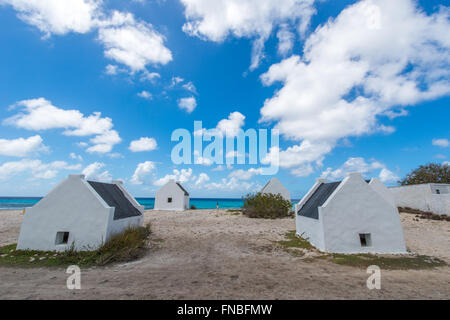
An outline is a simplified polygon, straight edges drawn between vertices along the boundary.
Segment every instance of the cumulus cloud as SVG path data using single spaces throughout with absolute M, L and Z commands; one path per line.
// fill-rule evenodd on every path
M 264 43 L 269 37 L 276 26 L 288 23 L 294 26 L 300 33 L 304 33 L 309 23 L 312 16 L 315 12 L 314 6 L 314 0 L 220 0 L 213 1 L 206 0 L 181 0 L 185 7 L 185 16 L 187 21 L 183 27 L 183 31 L 192 36 L 196 36 L 202 39 L 217 42 L 222 42 L 229 36 L 233 36 L 239 38 L 248 38 L 253 40 L 253 51 L 252 56 L 251 69 L 255 69 L 259 64 L 263 55 Z
M 72 159 L 80 161 L 83 161 L 83 159 L 81 155 L 78 155 L 72 152 L 73 153 L 70 153 L 69 157 Z
M 138 22 L 132 17 L 118 26 L 114 25 L 100 28 L 98 39 L 106 47 L 105 54 L 106 57 L 129 67 L 133 72 L 146 70 L 146 66 L 150 64 L 160 64 L 165 65 L 172 60 L 172 53 L 164 44 L 165 38 L 154 29 L 152 25 L 144 22 Z
M 24 157 L 32 153 L 48 150 L 48 148 L 43 143 L 43 139 L 38 135 L 27 138 L 20 138 L 8 140 L 9 139 L 0 139 L 0 155 L 3 156 Z
M 138 165 L 130 181 L 132 184 L 139 185 L 146 184 L 150 184 L 149 178 L 151 180 L 152 180 L 155 167 L 155 166 L 154 162 L 150 161 L 146 161 L 146 162 L 138 164 Z
M 231 178 L 233 178 L 239 180 L 249 180 L 255 176 L 256 175 L 261 175 L 263 172 L 264 171 L 260 168 L 251 168 L 247 170 L 240 169 L 231 172 L 228 177 Z
M 222 191 L 229 191 L 238 193 L 247 192 L 255 192 L 261 190 L 261 185 L 253 182 L 249 182 L 240 180 L 234 177 L 224 178 L 218 182 L 214 182 L 206 183 L 204 186 L 205 189 L 217 191 L 217 190 Z
M 145 90 L 142 90 L 144 91 L 138 93 L 137 95 L 142 98 L 147 100 L 151 100 L 153 97 L 151 93 Z
M 198 186 L 202 186 L 202 185 L 210 180 L 210 177 L 205 173 L 200 173 L 200 174 L 195 182 L 195 185 Z
M 432 141 L 432 145 L 435 146 L 436 146 L 440 147 L 445 148 L 450 146 L 450 141 L 447 139 L 433 139 Z
M 319 161 L 334 148 L 340 139 L 377 132 L 390 133 L 394 128 L 379 123 L 379 118 L 398 108 L 400 116 L 404 107 L 450 94 L 449 76 L 450 42 L 446 32 L 449 28 L 449 10 L 443 7 L 437 12 L 428 16 L 415 6 L 415 2 L 408 0 L 389 1 L 385 0 L 376 1 L 363 0 L 343 10 L 338 16 L 317 29 L 306 41 L 303 56 L 295 55 L 274 65 L 261 77 L 263 84 L 268 86 L 281 81 L 282 86 L 272 98 L 266 100 L 261 111 L 261 122 L 276 122 L 275 128 L 286 138 L 300 143 L 280 153 L 280 158 L 293 159 L 284 165 L 303 168 Z M 313 156 L 308 155 L 308 150 Z
M 49 101 L 43 98 L 25 100 L 17 102 L 11 109 L 21 108 L 21 112 L 11 117 L 4 120 L 3 123 L 7 125 L 12 125 L 18 128 L 36 131 L 54 129 L 64 129 L 63 134 L 67 136 L 96 136 L 90 140 L 92 145 L 87 150 L 88 152 L 105 153 L 111 152 L 113 146 L 121 142 L 121 139 L 117 131 L 113 130 L 113 124 L 112 119 L 101 117 L 101 112 L 96 112 L 89 116 L 86 116 L 78 110 L 69 110 L 60 108 L 55 106 Z
M 18 17 L 25 22 L 36 27 L 48 37 L 52 34 L 62 35 L 70 32 L 81 33 L 86 33 L 92 30 L 96 25 L 100 14 L 101 0 L 10 0 L 1 0 L 0 5 L 9 3 L 18 13 Z
M 62 161 L 56 161 L 49 163 L 44 163 L 40 160 L 23 159 L 19 161 L 6 162 L 0 165 L 0 180 L 6 180 L 18 174 L 27 173 L 31 173 L 33 179 L 51 179 L 55 177 L 60 170 L 68 170 L 72 171 L 81 169 L 81 165 L 71 165 L 66 162 Z
M 137 152 L 152 151 L 156 149 L 157 147 L 157 143 L 155 139 L 147 137 L 143 137 L 138 140 L 132 141 L 130 144 L 129 149 L 133 152 Z
M 182 98 L 178 100 L 178 105 L 180 109 L 182 109 L 186 110 L 187 113 L 191 113 L 194 111 L 197 106 L 197 102 L 195 98 L 196 97 L 189 97 L 185 98 Z
M 103 163 L 98 162 L 94 162 L 94 163 L 88 165 L 82 172 L 86 177 L 86 179 L 91 180 L 102 181 L 107 182 L 112 180 L 112 176 L 111 175 L 108 171 L 103 169 L 107 166 Z
M 365 177 L 369 178 L 374 175 L 378 172 L 378 178 L 384 183 L 392 183 L 398 181 L 399 177 L 394 174 L 393 172 L 386 168 L 386 166 L 378 161 L 374 160 L 368 162 L 363 158 L 359 157 L 357 158 L 349 158 L 343 165 L 336 169 L 328 168 L 322 173 L 321 177 L 332 180 L 337 180 L 342 179 L 346 177 L 348 173 L 357 172 L 361 173 Z
M 165 38 L 149 23 L 138 20 L 130 13 L 115 10 L 110 12 L 103 7 L 103 0 L 3 0 L 0 4 L 11 5 L 18 13 L 19 18 L 25 22 L 38 28 L 48 38 L 53 34 L 62 35 L 72 32 L 84 34 L 93 30 L 98 30 L 98 38 L 105 48 L 105 56 L 130 68 L 131 72 L 146 71 L 146 66 L 150 64 L 166 64 L 172 60 L 172 52 L 164 46 Z M 118 66 L 108 65 L 105 73 L 113 75 L 119 72 Z
M 237 135 L 239 130 L 242 128 L 245 122 L 245 116 L 239 112 L 235 111 L 237 112 L 230 113 L 230 114 L 227 119 L 220 120 L 216 128 L 218 130 L 223 134 L 230 137 L 233 137 Z
M 173 170 L 173 174 L 169 174 L 161 178 L 154 182 L 155 187 L 156 186 L 162 186 L 164 185 L 171 180 L 174 180 L 181 183 L 185 183 L 190 181 L 193 177 L 193 171 L 190 167 L 189 169 L 184 169 L 180 170 L 176 169 Z

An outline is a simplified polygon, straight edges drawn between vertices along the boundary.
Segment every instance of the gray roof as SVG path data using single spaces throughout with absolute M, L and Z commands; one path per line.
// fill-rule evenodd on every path
M 134 206 L 117 185 L 90 181 L 88 182 L 94 189 L 103 200 L 111 207 L 115 208 L 114 216 L 114 220 L 118 220 L 142 215 L 140 211 Z
M 181 188 L 185 195 L 185 196 L 189 196 L 189 193 L 183 188 L 181 184 L 177 182 L 176 184 Z
M 340 184 L 342 182 L 334 182 L 330 183 L 324 183 L 319 186 L 316 190 L 309 198 L 299 211 L 297 213 L 298 215 L 315 219 L 318 219 L 319 216 L 318 211 L 318 207 L 322 206 Z

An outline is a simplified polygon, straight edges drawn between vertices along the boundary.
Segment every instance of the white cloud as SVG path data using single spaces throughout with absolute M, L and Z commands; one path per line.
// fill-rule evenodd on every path
M 37 131 L 41 130 L 58 129 L 65 129 L 63 134 L 69 136 L 87 136 L 96 135 L 90 141 L 93 145 L 86 150 L 89 152 L 106 153 L 111 151 L 114 145 L 120 143 L 121 139 L 117 131 L 112 130 L 113 126 L 112 119 L 108 118 L 102 118 L 100 112 L 95 112 L 89 116 L 85 116 L 78 110 L 68 110 L 59 108 L 55 106 L 49 101 L 43 98 L 25 100 L 17 102 L 13 107 L 13 109 L 20 107 L 22 108 L 21 112 L 11 117 L 4 120 L 3 123 L 7 125 L 12 125 L 18 128 Z
M 157 147 L 157 143 L 155 139 L 147 137 L 143 137 L 138 140 L 132 141 L 130 144 L 129 149 L 133 152 L 137 152 L 152 151 L 156 149 Z
M 153 83 L 158 79 L 162 77 L 161 76 L 159 73 L 155 72 L 149 72 L 146 70 L 144 70 L 142 75 L 141 77 L 141 81 L 149 81 Z
M 150 161 L 146 161 L 146 162 L 138 164 L 138 165 L 130 181 L 133 184 L 139 185 L 146 184 L 150 184 L 149 177 L 151 181 L 152 180 L 153 174 L 155 168 L 155 164 L 154 163 Z
M 263 171 L 261 168 L 255 169 L 257 168 L 251 168 L 247 170 L 240 169 L 231 172 L 228 177 L 230 178 L 234 178 L 238 180 L 249 180 L 255 176 L 256 175 L 261 175 Z
M 230 191 L 235 193 L 240 192 L 255 192 L 261 190 L 261 185 L 253 182 L 248 182 L 237 179 L 234 177 L 229 178 L 224 178 L 217 182 L 213 182 L 205 184 L 204 187 L 205 189 L 217 191 Z
M 398 181 L 399 177 L 395 175 L 392 171 L 388 170 L 385 165 L 375 160 L 371 160 L 368 164 L 364 158 L 358 157 L 360 158 L 349 158 L 342 166 L 337 169 L 328 168 L 322 173 L 321 177 L 326 179 L 337 180 L 342 179 L 346 177 L 348 173 L 358 172 L 369 178 L 374 175 L 379 171 L 378 176 L 380 180 L 384 183 L 392 183 Z
M 36 27 L 44 33 L 46 38 L 54 34 L 63 35 L 70 32 L 83 33 L 98 29 L 98 38 L 105 48 L 105 56 L 130 68 L 131 72 L 141 71 L 146 72 L 146 66 L 150 64 L 166 64 L 172 60 L 172 53 L 164 44 L 165 38 L 149 23 L 136 20 L 133 14 L 116 10 L 109 12 L 103 6 L 103 0 L 2 0 L 0 4 L 9 4 L 17 11 L 20 19 L 27 23 Z M 114 75 L 120 72 L 117 66 L 107 65 L 106 74 Z
M 69 153 L 71 154 L 69 155 L 71 159 L 77 160 L 79 161 L 83 161 L 83 159 L 81 155 L 78 155 L 72 152 L 73 153 Z
M 143 91 L 137 94 L 140 97 L 144 99 L 151 100 L 153 97 L 151 93 L 145 90 L 143 90 Z
M 103 170 L 106 164 L 98 162 L 94 162 L 86 167 L 82 172 L 86 177 L 86 179 L 90 180 L 103 181 L 107 182 L 112 180 L 112 176 L 111 175 L 107 170 Z
M 242 128 L 245 122 L 245 116 L 239 112 L 235 111 L 237 112 L 230 113 L 228 119 L 224 119 L 220 121 L 219 122 L 216 128 L 223 134 L 230 137 L 233 137 L 237 135 L 239 130 Z
M 48 150 L 48 148 L 43 143 L 41 136 L 37 135 L 27 138 L 21 138 L 9 140 L 7 139 L 0 139 L 0 155 L 5 156 L 24 157 L 32 153 Z
M 390 111 L 433 99 L 450 93 L 449 75 L 450 41 L 446 31 L 449 27 L 449 10 L 445 8 L 429 17 L 415 7 L 415 3 L 409 0 L 390 1 L 386 0 L 373 1 L 363 0 L 342 11 L 337 18 L 318 28 L 305 42 L 303 57 L 295 55 L 272 66 L 261 78 L 265 86 L 280 82 L 282 86 L 271 99 L 266 100 L 261 111 L 261 122 L 276 122 L 275 128 L 286 138 L 300 143 L 280 153 L 280 162 L 284 156 L 293 155 L 291 163 L 297 162 L 301 167 L 320 160 L 334 148 L 339 139 L 378 132 L 390 133 L 394 128 L 379 124 L 379 117 Z M 299 150 L 309 145 L 304 152 Z M 311 155 L 305 154 L 312 148 Z
M 210 179 L 210 177 L 205 173 L 200 173 L 200 174 L 195 183 L 196 186 L 202 186 L 204 183 L 209 181 Z
M 186 90 L 191 92 L 195 94 L 198 94 L 195 86 L 192 82 L 190 82 L 183 84 L 182 87 L 183 88 Z
M 283 56 L 285 56 L 291 52 L 294 44 L 295 38 L 295 34 L 290 31 L 288 26 L 285 24 L 280 27 L 280 29 L 277 33 L 277 37 L 279 42 L 278 47 L 278 53 Z
M 450 166 L 450 162 L 448 161 L 442 163 L 444 164 L 442 165 L 446 166 Z
M 251 69 L 255 69 L 258 65 L 263 55 L 264 42 L 268 39 L 276 25 L 282 25 L 289 23 L 299 30 L 300 34 L 304 32 L 309 24 L 311 17 L 315 12 L 313 5 L 315 0 L 218 0 L 214 1 L 208 0 L 181 0 L 185 7 L 185 16 L 187 20 L 183 27 L 183 31 L 192 36 L 196 36 L 202 39 L 218 42 L 222 42 L 229 36 L 233 36 L 239 38 L 248 38 L 253 39 L 253 48 Z
M 0 180 L 6 180 L 16 175 L 21 173 L 30 172 L 33 179 L 51 179 L 55 177 L 60 170 L 68 170 L 72 171 L 81 169 L 81 165 L 70 165 L 63 161 L 56 161 L 49 163 L 44 163 L 40 160 L 21 159 L 20 161 L 6 162 L 0 165 Z
M 450 146 L 450 141 L 447 139 L 433 139 L 432 144 L 434 146 L 438 146 L 444 148 L 445 148 Z
M 172 60 L 172 54 L 170 50 L 164 46 L 164 37 L 155 30 L 151 25 L 144 22 L 136 22 L 133 16 L 125 24 L 118 26 L 108 26 L 99 29 L 99 40 L 106 47 L 105 56 L 110 59 L 128 66 L 132 72 L 141 71 L 146 71 L 146 66 L 150 64 L 160 64 L 165 65 Z
M 169 174 L 158 180 L 154 182 L 155 187 L 156 186 L 162 186 L 164 185 L 171 180 L 174 180 L 181 183 L 185 183 L 191 180 L 193 172 L 191 168 L 187 169 L 183 169 L 181 170 L 175 169 L 173 170 L 173 174 Z
M 187 111 L 185 112 L 191 113 L 194 111 L 197 106 L 197 103 L 195 98 L 193 97 L 189 97 L 187 98 L 183 98 L 178 100 L 178 105 L 180 109 L 183 109 Z
M 101 0 L 10 0 L 2 0 L 0 4 L 10 4 L 18 13 L 18 17 L 25 22 L 36 27 L 48 36 L 52 33 L 62 35 L 70 32 L 83 33 L 91 31 L 96 25 L 100 12 Z

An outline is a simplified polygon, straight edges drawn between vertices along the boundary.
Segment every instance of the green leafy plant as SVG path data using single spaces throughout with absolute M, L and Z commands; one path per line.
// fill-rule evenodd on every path
M 450 183 L 450 166 L 442 164 L 432 163 L 428 163 L 430 164 L 420 166 L 416 169 L 407 174 L 405 178 L 398 182 L 403 185 L 410 185 L 432 183 Z
M 290 201 L 286 200 L 280 195 L 270 194 L 257 193 L 255 194 L 249 194 L 243 199 L 244 203 L 242 210 L 243 214 L 251 218 L 255 218 L 274 219 L 287 217 L 291 215 L 292 205 Z

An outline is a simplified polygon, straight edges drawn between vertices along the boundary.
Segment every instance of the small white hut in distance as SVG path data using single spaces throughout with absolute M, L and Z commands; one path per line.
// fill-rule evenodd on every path
M 280 194 L 284 199 L 289 201 L 291 200 L 290 193 L 286 187 L 276 178 L 275 177 L 270 180 L 265 185 L 260 192 L 263 194 L 276 194 L 274 195 Z
M 400 216 L 388 189 L 377 179 L 372 179 L 369 183 L 363 179 L 360 173 L 351 173 L 343 181 L 329 183 L 323 179 L 318 179 L 316 183 L 300 202 L 295 206 L 296 218 L 296 231 L 298 235 L 308 239 L 316 247 L 323 252 L 344 253 L 405 253 L 406 249 Z
M 69 248 L 73 245 L 76 250 L 84 251 L 96 249 L 114 235 L 120 233 L 130 226 L 142 226 L 144 207 L 140 206 L 136 201 L 119 182 L 105 183 L 86 181 L 84 175 L 70 175 L 49 192 L 41 201 L 31 208 L 27 208 L 22 224 L 17 247 L 18 250 L 63 251 Z
M 183 211 L 189 209 L 189 194 L 182 186 L 179 182 L 175 182 L 175 180 L 171 180 L 167 183 L 157 191 L 155 199 L 155 203 L 154 210 L 162 210 Z

